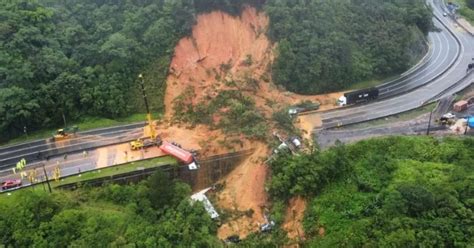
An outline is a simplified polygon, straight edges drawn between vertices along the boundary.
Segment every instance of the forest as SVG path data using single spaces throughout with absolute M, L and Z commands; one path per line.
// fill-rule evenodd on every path
M 282 155 L 270 162 L 272 177 L 267 185 L 273 206 L 269 216 L 278 226 L 270 233 L 254 233 L 239 243 L 238 247 L 281 247 L 289 242 L 283 229 L 279 227 L 285 218 L 286 208 L 289 199 L 296 196 L 304 196 L 308 201 L 303 221 L 306 239 L 299 243 L 304 247 L 467 247 L 473 243 L 474 207 L 474 197 L 472 177 L 474 173 L 473 138 L 399 137 L 388 137 L 368 140 L 349 145 L 340 144 L 322 152 L 315 148 L 311 154 L 296 156 Z M 27 188 L 11 196 L 1 195 L 0 208 L 0 242 L 7 247 L 67 247 L 224 247 L 224 243 L 216 238 L 217 222 L 210 219 L 200 202 L 191 204 L 189 198 L 191 191 L 189 185 L 169 179 L 163 172 L 158 172 L 139 184 L 123 185 L 109 184 L 99 188 L 82 187 L 74 191 L 55 190 L 50 194 L 38 184 L 35 188 Z M 319 236 L 320 228 L 324 229 L 324 236 Z
M 461 8 L 459 11 L 460 14 L 468 20 L 471 24 L 471 25 L 474 24 L 474 0 L 464 0 L 460 1 L 455 1 L 455 3 L 461 3 Z
M 320 1 L 228 0 L 120 1 L 104 0 L 34 0 L 0 1 L 0 142 L 22 134 L 26 129 L 30 131 L 61 126 L 66 118 L 69 123 L 90 117 L 118 118 L 144 111 L 136 76 L 143 72 L 153 112 L 162 112 L 165 81 L 174 47 L 179 39 L 189 35 L 198 13 L 221 10 L 237 15 L 244 5 L 248 4 L 267 12 L 271 21 L 268 33 L 269 37 L 278 44 L 277 57 L 271 69 L 275 81 L 293 91 L 308 94 L 341 89 L 357 81 L 402 71 L 410 65 L 415 56 L 423 50 L 423 36 L 431 27 L 430 12 L 421 1 L 392 0 L 381 3 L 371 0 L 343 1 Z
M 367 140 L 351 145 L 340 144 L 323 152 L 316 150 L 311 154 L 300 156 L 283 156 L 272 162 L 272 177 L 268 187 L 276 206 L 284 206 L 291 197 L 302 196 L 308 199 L 303 224 L 307 240 L 304 244 L 310 247 L 466 247 L 474 243 L 474 208 L 474 196 L 472 176 L 474 172 L 473 138 L 404 137 L 400 136 Z M 276 211 L 275 217 L 278 222 L 282 221 L 281 214 Z M 318 234 L 321 228 L 325 231 L 324 237 Z M 256 239 L 251 242 L 261 242 Z
M 162 1 L 146 0 L 142 1 L 72 0 L 63 1 L 51 0 L 27 1 L 0 1 L 0 142 L 23 133 L 24 127 L 31 131 L 47 127 L 56 127 L 61 125 L 64 119 L 72 121 L 89 116 L 112 118 L 125 116 L 138 112 L 145 112 L 143 101 L 140 94 L 137 79 L 138 73 L 144 73 L 152 109 L 155 112 L 163 111 L 163 98 L 166 77 L 173 50 L 178 40 L 189 34 L 198 13 L 219 9 L 232 13 L 237 14 L 243 4 L 250 2 L 258 6 L 260 1 L 233 1 L 211 0 L 190 1 L 184 0 Z
M 45 192 L 41 186 L 37 185 L 35 189 L 26 189 L 11 196 L 2 195 L 0 203 L 0 243 L 6 247 L 218 247 L 221 243 L 216 237 L 217 225 L 209 216 L 200 202 L 190 203 L 191 188 L 186 184 L 171 180 L 162 172 L 157 172 L 147 180 L 135 185 L 116 185 L 112 184 L 98 188 L 84 188 L 74 191 L 64 191 L 56 190 L 51 194 Z
M 431 12 L 423 0 L 408 1 L 404 0 L 393 0 L 383 1 L 365 0 L 347 1 L 343 0 L 325 1 L 315 0 L 311 1 L 268 1 L 265 9 L 270 18 L 270 26 L 269 35 L 271 39 L 279 43 L 277 51 L 278 57 L 272 66 L 273 81 L 282 85 L 291 91 L 303 94 L 323 93 L 340 90 L 360 81 L 370 79 L 392 75 L 407 70 L 426 49 L 424 36 L 432 29 Z

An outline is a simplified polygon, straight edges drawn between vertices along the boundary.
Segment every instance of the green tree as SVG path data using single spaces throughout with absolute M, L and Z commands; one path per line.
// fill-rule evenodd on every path
M 474 0 L 466 0 L 467 6 L 472 9 L 474 9 Z

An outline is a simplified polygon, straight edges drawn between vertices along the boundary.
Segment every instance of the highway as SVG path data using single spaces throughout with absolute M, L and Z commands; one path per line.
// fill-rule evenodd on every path
M 0 171 L 7 170 L 10 168 L 15 166 L 18 161 L 24 158 L 30 163 L 44 159 L 48 159 L 52 157 L 67 154 L 78 151 L 88 150 L 103 146 L 126 142 L 136 139 L 142 136 L 144 123 L 138 123 L 134 124 L 79 132 L 76 137 L 62 141 L 54 142 L 48 139 L 44 140 L 38 140 L 33 142 L 3 147 L 0 148 Z
M 472 62 L 472 58 L 474 58 L 474 37 L 457 26 L 453 20 L 448 17 L 443 17 L 443 11 L 440 2 L 435 3 L 431 0 L 429 2 L 433 7 L 435 20 L 434 23 L 441 31 L 442 35 L 435 33 L 430 33 L 430 40 L 434 41 L 441 38 L 445 41 L 440 43 L 436 42 L 432 43 L 433 54 L 439 54 L 439 56 L 427 55 L 431 57 L 427 64 L 411 72 L 405 83 L 395 86 L 384 86 L 386 89 L 395 91 L 392 94 L 397 96 L 362 105 L 339 109 L 321 113 L 322 125 L 322 129 L 325 129 L 357 123 L 379 118 L 403 112 L 419 107 L 425 103 L 453 93 L 471 84 L 474 80 L 474 74 L 471 70 L 470 74 L 466 72 L 467 65 Z M 400 90 L 414 88 L 416 89 L 400 95 Z M 445 50 L 444 52 L 437 52 L 438 49 Z M 382 94 L 389 94 L 385 92 Z
M 448 31 L 441 29 L 441 32 L 430 32 L 428 38 L 430 48 L 428 54 L 424 57 L 420 63 L 394 80 L 382 84 L 382 85 L 377 86 L 380 92 L 379 99 L 387 98 L 402 94 L 427 84 L 446 72 L 455 62 L 459 54 L 459 47 L 456 40 Z M 442 27 L 442 25 L 435 17 L 433 21 L 437 27 Z
M 356 123 L 379 118 L 407 111 L 419 107 L 424 103 L 452 93 L 466 86 L 473 81 L 474 73 L 466 75 L 466 67 L 474 56 L 474 38 L 455 25 L 454 21 L 444 15 L 439 2 L 435 5 L 432 0 L 428 0 L 434 10 L 434 24 L 440 31 L 430 33 L 428 37 L 430 45 L 429 51 L 422 61 L 396 79 L 378 86 L 381 100 L 367 104 L 320 113 L 324 129 Z M 63 155 L 90 150 L 103 146 L 126 142 L 140 137 L 143 133 L 144 122 L 130 125 L 80 132 L 76 138 L 58 142 L 51 142 L 47 140 L 40 140 L 32 142 L 4 147 L 0 147 L 0 171 L 10 170 L 20 159 L 25 158 L 28 164 Z M 465 79 L 457 84 L 453 84 L 463 78 Z

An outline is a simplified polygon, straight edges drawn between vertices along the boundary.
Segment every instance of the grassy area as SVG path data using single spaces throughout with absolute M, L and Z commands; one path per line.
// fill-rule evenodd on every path
M 165 156 L 151 159 L 128 163 L 120 165 L 87 172 L 81 174 L 81 176 L 73 176 L 67 177 L 63 179 L 58 182 L 55 182 L 51 185 L 55 187 L 67 184 L 106 177 L 122 174 L 134 171 L 140 169 L 145 169 L 157 167 L 164 165 L 177 163 L 176 159 L 170 156 Z
M 113 119 L 93 117 L 86 117 L 79 121 L 68 124 L 68 125 L 73 126 L 79 126 L 79 131 L 83 131 L 95 129 L 115 126 L 129 124 L 133 123 L 142 122 L 146 120 L 146 114 L 135 114 L 128 117 Z M 28 137 L 24 136 L 19 137 L 11 140 L 0 145 L 10 145 L 40 139 L 50 138 L 52 134 L 56 132 L 57 128 L 54 129 L 46 129 L 32 132 L 28 133 Z M 153 116 L 156 119 L 161 117 L 161 114 L 154 113 Z
M 158 167 L 169 164 L 177 164 L 177 160 L 170 156 L 166 156 L 145 160 L 137 161 L 111 167 L 108 167 L 92 171 L 81 173 L 81 176 L 70 176 L 63 179 L 58 182 L 54 181 L 50 182 L 51 187 L 54 188 L 62 185 L 81 182 L 89 180 L 112 176 L 126 173 L 134 171 L 140 169 L 144 169 Z M 10 192 L 12 195 L 23 190 L 35 190 L 39 189 L 43 190 L 43 186 L 37 184 L 36 186 L 25 188 Z M 0 194 L 0 199 L 4 200 L 7 194 Z
M 347 127 L 356 129 L 387 124 L 395 122 L 404 121 L 408 121 L 418 117 L 423 114 L 428 113 L 434 109 L 435 109 L 437 103 L 432 103 L 422 107 L 409 111 L 399 114 L 391 116 L 370 121 L 357 124 L 354 124 Z

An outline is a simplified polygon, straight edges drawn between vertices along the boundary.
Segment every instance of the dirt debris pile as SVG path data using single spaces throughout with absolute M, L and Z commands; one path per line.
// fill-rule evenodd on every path
M 259 13 L 254 8 L 246 7 L 240 16 L 233 16 L 220 11 L 216 11 L 198 16 L 196 24 L 193 28 L 191 36 L 180 40 L 176 48 L 170 67 L 165 98 L 166 116 L 170 120 L 173 116 L 175 99 L 192 91 L 192 100 L 185 103 L 195 105 L 201 102 L 207 102 L 217 96 L 220 92 L 225 90 L 236 89 L 253 98 L 258 108 L 268 116 L 276 109 L 284 105 L 298 103 L 303 100 L 309 100 L 322 103 L 322 108 L 333 107 L 336 99 L 334 95 L 302 96 L 284 90 L 271 83 L 271 64 L 273 60 L 273 46 L 266 35 L 269 19 L 264 13 Z
M 271 66 L 274 48 L 266 35 L 269 19 L 264 13 L 259 13 L 255 8 L 245 7 L 240 16 L 232 16 L 220 11 L 216 11 L 199 15 L 190 37 L 182 38 L 176 47 L 170 66 L 165 97 L 165 121 L 157 127 L 163 135 L 180 142 L 186 142 L 183 146 L 204 151 L 209 155 L 249 148 L 255 149 L 254 153 L 223 180 L 224 189 L 216 195 L 217 205 L 227 214 L 227 218 L 218 231 L 218 236 L 223 239 L 230 235 L 237 234 L 242 238 L 259 230 L 259 226 L 265 222 L 264 209 L 268 207 L 265 183 L 269 168 L 263 162 L 270 153 L 266 144 L 254 141 L 238 133 L 224 133 L 222 125 L 210 125 L 206 122 L 188 124 L 186 118 L 176 121 L 179 112 L 186 108 L 199 119 L 204 118 L 212 124 L 220 121 L 225 113 L 229 112 L 229 107 L 222 104 L 213 106 L 219 109 L 208 116 L 196 114 L 196 110 L 203 110 L 207 115 L 210 104 L 221 96 L 223 92 L 237 92 L 253 102 L 254 108 L 249 112 L 256 112 L 268 122 L 264 125 L 271 126 L 269 121 L 273 112 L 305 100 L 322 103 L 321 109 L 333 108 L 337 95 L 303 96 L 288 92 L 271 83 Z

